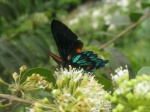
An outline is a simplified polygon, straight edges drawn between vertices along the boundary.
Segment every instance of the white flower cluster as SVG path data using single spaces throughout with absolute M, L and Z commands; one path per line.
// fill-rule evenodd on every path
M 150 76 L 149 76 L 145 74 L 137 76 L 133 79 L 129 79 L 129 74 L 128 69 L 124 69 L 120 68 L 116 70 L 116 73 L 113 77 L 112 75 L 112 79 L 114 83 L 114 92 L 112 94 L 108 94 L 106 95 L 109 100 L 117 106 L 113 109 L 113 112 L 149 112 L 150 108 L 149 109 L 150 105 Z
M 109 101 L 105 99 L 105 97 L 106 91 L 103 90 L 103 86 L 97 82 L 94 78 L 94 76 L 92 76 L 88 73 L 84 73 L 83 70 L 79 70 L 70 67 L 68 71 L 68 69 L 61 69 L 55 72 L 55 76 L 57 77 L 57 81 L 56 81 L 58 88 L 59 89 L 54 89 L 52 92 L 55 97 L 56 101 L 56 104 L 58 104 L 59 111 L 69 111 L 73 112 L 73 111 L 92 112 L 110 112 L 111 105 Z

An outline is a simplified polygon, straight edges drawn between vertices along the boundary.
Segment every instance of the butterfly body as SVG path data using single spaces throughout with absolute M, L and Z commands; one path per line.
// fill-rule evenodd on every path
M 60 56 L 60 57 L 57 56 L 51 52 L 46 50 L 51 57 L 58 63 L 58 65 L 63 67 L 68 68 L 70 64 L 72 67 L 79 68 L 83 68 L 84 70 L 84 72 L 94 72 L 96 69 L 104 67 L 104 65 L 109 61 L 107 60 L 103 60 L 99 58 L 98 58 L 97 54 L 95 54 L 91 51 L 81 52 L 82 50 L 83 44 L 80 40 L 76 39 L 79 38 L 65 25 L 59 21 L 55 20 L 53 20 L 51 24 L 51 28 L 53 36 L 57 46 Z

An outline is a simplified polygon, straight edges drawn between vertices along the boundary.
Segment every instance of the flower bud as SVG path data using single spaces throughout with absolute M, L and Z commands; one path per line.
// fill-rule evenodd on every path
M 106 99 L 111 99 L 111 96 L 108 92 L 105 96 Z
M 50 103 L 48 99 L 49 98 L 45 98 L 41 101 L 43 101 L 43 103 L 48 104 Z
M 16 83 L 19 81 L 19 76 L 15 71 L 12 75 Z
M 42 104 L 38 103 L 34 103 L 35 107 L 42 108 L 44 106 Z
M 121 104 L 118 104 L 116 108 L 118 112 L 123 112 L 124 108 L 125 107 Z
M 20 66 L 20 74 L 22 75 L 27 69 L 27 68 L 24 64 L 21 68 Z
M 134 97 L 132 93 L 130 92 L 131 93 L 127 93 L 126 96 L 128 100 L 134 99 L 132 98 Z
M 61 90 L 59 89 L 54 89 L 52 92 L 53 95 L 55 96 L 59 96 L 61 94 Z
M 4 82 L 0 77 L 0 83 L 4 83 Z
M 112 97 L 111 100 L 112 104 L 113 103 L 119 102 L 118 101 L 117 97 Z

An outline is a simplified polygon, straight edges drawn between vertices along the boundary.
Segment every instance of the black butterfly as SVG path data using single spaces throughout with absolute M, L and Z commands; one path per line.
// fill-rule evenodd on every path
M 108 60 L 103 60 L 99 58 L 98 58 L 97 54 L 95 54 L 91 51 L 81 52 L 82 50 L 83 44 L 80 40 L 76 39 L 79 38 L 65 25 L 59 21 L 55 20 L 52 20 L 51 25 L 52 34 L 53 34 L 55 40 L 60 56 L 61 57 L 56 56 L 56 55 L 49 51 L 47 51 L 48 53 L 58 64 L 60 66 L 68 68 L 69 65 L 76 68 L 83 68 L 84 70 L 84 72 L 94 72 L 96 69 L 104 67 L 107 62 L 108 64 Z

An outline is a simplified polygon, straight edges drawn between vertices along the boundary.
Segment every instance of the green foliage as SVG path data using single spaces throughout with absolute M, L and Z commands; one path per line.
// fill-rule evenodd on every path
M 150 2 L 149 4 L 150 1 L 148 0 L 146 3 L 145 1 L 141 3 L 142 8 L 149 8 L 150 6 Z
M 97 83 L 101 84 L 105 86 L 103 87 L 105 90 L 109 90 L 110 89 L 112 85 L 110 81 L 110 80 L 107 79 L 103 77 L 95 76 L 95 79 L 99 82 Z
M 47 77 L 45 80 L 46 80 L 53 83 L 55 86 L 56 82 L 55 77 L 53 75 L 50 70 L 48 70 L 44 68 L 35 68 L 31 69 L 25 72 L 22 77 L 21 80 L 20 84 L 21 83 L 23 83 L 27 78 L 28 77 L 32 75 L 33 73 L 38 74 L 40 74 L 40 76 Z
M 99 57 L 103 59 L 108 59 L 109 61 L 105 68 L 96 71 L 95 75 L 97 80 L 105 85 L 105 90 L 111 89 L 111 84 L 109 81 L 111 78 L 110 74 L 114 72 L 114 70 L 120 66 L 128 66 L 131 78 L 135 77 L 134 73 L 135 74 L 138 72 L 138 75 L 145 73 L 149 74 L 149 68 L 144 68 L 137 72 L 141 67 L 146 66 L 150 66 L 149 61 L 150 63 L 149 42 L 150 41 L 149 34 L 149 18 L 146 18 L 142 23 L 138 24 L 132 29 L 113 42 L 107 47 L 101 50 L 100 51 L 100 46 L 112 39 L 121 32 L 122 32 L 131 25 L 137 22 L 144 16 L 150 14 L 150 0 L 142 1 L 144 0 L 124 0 L 115 2 L 110 0 L 106 2 L 105 0 L 94 2 L 96 1 L 87 2 L 83 0 L 24 0 L 0 0 L 0 64 L 0 74 L 3 79 L 8 82 L 12 82 L 12 77 L 11 79 L 10 74 L 17 70 L 21 66 L 26 64 L 29 68 L 33 68 L 37 67 L 37 69 L 32 69 L 26 73 L 25 78 L 32 73 L 36 71 L 38 73 L 42 74 L 43 70 L 45 70 L 41 68 L 45 68 L 50 70 L 45 73 L 48 78 L 53 82 L 55 82 L 52 75 L 57 65 L 40 47 L 40 45 L 58 55 L 58 51 L 56 45 L 52 36 L 50 27 L 50 23 L 53 18 L 56 18 L 66 24 L 79 38 L 84 44 L 83 51 L 93 51 L 98 54 Z M 7 92 L 6 87 L 1 86 L 0 92 Z
M 129 16 L 131 21 L 134 22 L 136 22 L 141 18 L 142 14 L 140 13 L 131 13 Z
M 139 70 L 137 74 L 139 75 L 139 76 L 144 74 L 149 75 L 150 75 L 150 67 L 146 66 L 148 67 L 144 67 Z

